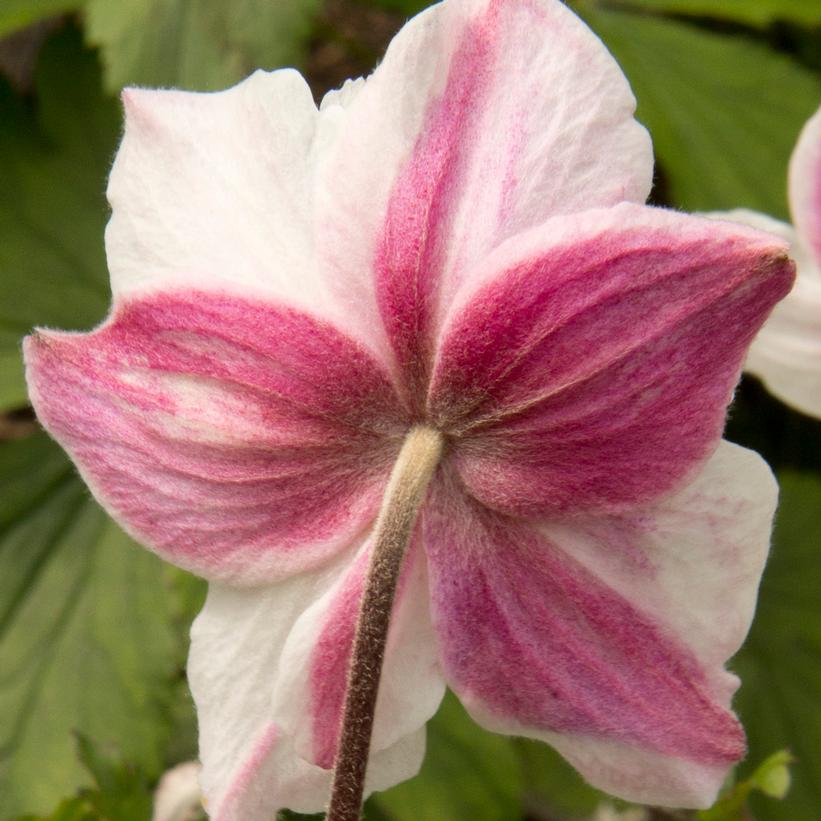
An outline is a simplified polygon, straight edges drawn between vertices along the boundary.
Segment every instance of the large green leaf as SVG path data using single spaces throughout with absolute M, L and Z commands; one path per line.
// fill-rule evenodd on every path
M 257 68 L 273 68 L 300 62 L 315 14 L 321 4 L 318 0 L 148 0 L 90 0 L 86 9 L 89 41 L 102 47 L 108 89 L 117 90 L 128 84 L 181 87 L 195 89 L 219 89 L 234 84 Z
M 0 385 L 0 411 L 20 403 L 24 395 L 21 368 L 18 361 L 20 338 L 36 324 L 73 329 L 90 327 L 104 317 L 109 299 L 102 237 L 107 213 L 104 196 L 105 180 L 118 135 L 120 117 L 117 102 L 104 98 L 99 88 L 99 71 L 94 54 L 83 50 L 79 35 L 70 28 L 54 36 L 45 47 L 38 67 L 36 96 L 33 105 L 17 97 L 7 86 L 0 86 L 0 309 L 0 364 L 4 365 Z
M 89 779 L 77 760 L 71 730 L 79 730 L 98 742 L 115 744 L 126 756 L 154 774 L 161 769 L 168 732 L 167 709 L 184 648 L 183 638 L 175 628 L 176 606 L 169 582 L 172 569 L 132 543 L 96 505 L 59 448 L 40 433 L 30 439 L 0 444 L 0 653 L 0 820 L 26 812 L 44 813 Z
M 53 813 L 43 816 L 26 815 L 17 821 L 147 821 L 151 816 L 153 797 L 147 778 L 141 769 L 118 759 L 112 753 L 93 744 L 91 740 L 81 734 L 77 734 L 78 758 L 93 779 L 93 786 L 82 788 L 74 798 L 63 800 Z
M 821 720 L 818 697 L 821 692 L 821 537 L 821 479 L 814 475 L 785 472 L 780 475 L 781 499 L 772 555 L 765 573 L 756 619 L 746 645 L 733 664 L 744 681 L 736 702 L 749 736 L 750 748 L 747 771 L 780 746 L 788 748 L 796 755 L 791 789 L 783 803 L 760 798 L 755 801 L 756 821 L 817 821 L 821 800 Z
M 0 4 L 0 37 L 31 24 L 43 18 L 57 14 L 75 10 L 83 4 L 86 0 L 3 0 Z
M 748 38 L 705 32 L 687 24 L 633 14 L 593 10 L 585 17 L 618 59 L 631 82 L 639 102 L 638 116 L 651 131 L 658 160 L 665 174 L 672 203 L 690 210 L 726 209 L 744 206 L 786 218 L 786 167 L 799 130 L 821 102 L 821 80 L 795 62 Z
M 517 754 L 510 739 L 484 731 L 470 720 L 456 698 L 448 692 L 440 710 L 428 726 L 427 752 L 421 772 L 417 777 L 378 795 L 372 802 L 391 821 L 417 821 L 421 819 L 436 819 L 440 821 L 509 821 L 521 816 L 522 779 Z
M 775 21 L 790 21 L 805 24 L 821 24 L 821 0 L 606 0 L 607 6 L 643 9 L 650 11 L 702 17 L 711 17 L 759 26 L 763 26 Z

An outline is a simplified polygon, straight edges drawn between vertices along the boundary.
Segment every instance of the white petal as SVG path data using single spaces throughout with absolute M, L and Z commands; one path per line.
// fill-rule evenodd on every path
M 778 304 L 751 346 L 745 366 L 746 370 L 762 379 L 770 391 L 785 403 L 804 413 L 821 418 L 821 270 L 809 247 L 804 245 L 793 227 L 762 214 L 744 209 L 737 209 L 729 212 L 713 214 L 709 216 L 745 223 L 781 236 L 791 243 L 790 254 L 797 263 L 797 278 L 792 291 Z
M 107 192 L 113 213 L 106 231 L 106 246 L 114 299 L 189 287 L 260 297 L 310 311 L 367 342 L 368 326 L 336 301 L 316 265 L 314 251 L 313 190 L 315 170 L 334 140 L 343 109 L 340 102 L 354 94 L 356 83 L 343 89 L 320 116 L 305 80 L 295 70 L 285 69 L 269 73 L 258 71 L 233 88 L 217 93 L 197 93 L 173 90 L 126 89 L 123 93 L 126 116 L 125 134 L 112 169 Z
M 215 821 L 271 821 L 279 808 L 286 807 L 301 813 L 316 813 L 327 805 L 331 784 L 331 772 L 308 763 L 295 755 L 291 738 L 270 732 L 260 737 L 250 767 L 243 773 L 239 773 L 231 789 L 217 810 L 209 808 L 210 817 Z M 421 729 L 389 748 L 371 755 L 365 786 L 365 795 L 388 788 L 414 775 L 419 771 L 425 752 L 425 730 Z
M 792 216 L 802 243 L 813 255 L 817 266 L 821 266 L 821 108 L 811 117 L 802 130 L 790 161 L 789 174 L 789 196 Z
M 724 686 L 728 697 L 737 688 L 737 677 L 723 672 L 723 664 L 741 647 L 753 617 L 760 579 L 769 549 L 778 489 L 771 469 L 757 453 L 723 440 L 712 457 L 692 480 L 673 495 L 645 509 L 636 510 L 623 519 L 579 521 L 570 526 L 546 525 L 543 530 L 617 591 L 684 640 L 706 670 L 715 669 L 716 681 Z M 603 550 L 604 541 L 614 531 L 623 527 L 623 540 Z
M 208 814 L 217 821 L 269 821 L 280 807 L 306 813 L 321 810 L 328 800 L 331 777 L 330 771 L 309 763 L 298 755 L 291 737 L 274 714 L 271 695 L 284 671 L 283 649 L 292 630 L 307 609 L 324 600 L 351 568 L 357 548 L 321 571 L 303 574 L 269 587 L 241 590 L 212 583 L 205 607 L 193 625 L 188 677 L 197 707 L 200 730 L 200 754 L 204 766 L 201 779 Z M 424 755 L 425 733 L 418 723 L 399 738 L 395 737 L 370 757 L 366 791 L 384 789 L 417 773 Z
M 192 626 L 188 676 L 198 715 L 201 759 L 204 767 L 201 780 L 209 811 L 213 817 L 219 817 L 220 808 L 245 771 L 249 773 L 245 780 L 251 783 L 265 758 L 264 753 L 258 762 L 253 757 L 264 739 L 278 735 L 271 714 L 271 693 L 283 646 L 295 621 L 304 610 L 327 590 L 350 558 L 349 554 L 320 571 L 299 575 L 272 586 L 258 589 L 240 590 L 217 584 L 210 585 L 206 604 Z M 271 784 L 270 797 L 273 802 L 279 798 L 275 786 Z

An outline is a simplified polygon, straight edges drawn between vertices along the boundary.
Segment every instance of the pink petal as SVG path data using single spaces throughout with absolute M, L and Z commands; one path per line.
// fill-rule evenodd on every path
M 433 608 L 448 681 L 477 720 L 491 730 L 545 739 L 567 756 L 595 786 L 630 800 L 676 806 L 709 806 L 730 766 L 745 753 L 744 734 L 728 705 L 738 681 L 722 667 L 747 632 L 769 540 L 777 488 L 767 466 L 753 453 L 725 444 L 691 484 L 674 496 L 621 517 L 583 518 L 565 523 L 527 523 L 482 510 L 453 489 L 440 485 L 422 523 L 430 565 Z
M 216 821 L 269 821 L 280 808 L 288 807 L 300 812 L 316 812 L 324 807 L 330 786 L 331 772 L 306 762 L 295 753 L 292 739 L 274 722 L 271 697 L 272 687 L 283 670 L 281 656 L 286 639 L 302 613 L 330 590 L 339 573 L 345 573 L 354 555 L 351 551 L 322 570 L 297 576 L 269 587 L 241 591 L 212 583 L 206 605 L 193 626 L 188 675 L 198 712 L 200 728 L 200 755 L 203 763 L 202 784 L 210 817 Z M 425 750 L 423 729 L 374 754 L 370 763 L 366 790 L 383 789 L 417 773 Z
M 653 498 L 683 479 L 715 448 L 748 345 L 774 304 L 789 290 L 794 274 L 784 246 L 775 238 L 747 228 L 624 203 L 614 208 L 555 218 L 540 228 L 509 241 L 486 261 L 475 280 L 481 284 L 458 298 L 437 355 L 429 405 L 433 420 L 461 441 L 453 456 L 466 487 L 482 502 L 501 511 L 530 515 L 587 510 L 613 511 Z
M 318 239 L 321 258 L 350 301 L 368 312 L 375 327 L 381 316 L 396 354 L 418 382 L 420 356 L 429 351 L 441 309 L 476 262 L 505 239 L 553 215 L 626 200 L 644 201 L 651 183 L 652 157 L 648 135 L 632 118 L 635 102 L 623 75 L 601 43 L 562 3 L 552 0 L 449 0 L 418 15 L 393 40 L 382 63 L 350 103 L 322 173 L 316 202 L 323 230 Z
M 751 345 L 745 364 L 745 370 L 759 377 L 765 384 L 768 390 L 784 402 L 804 413 L 821 418 L 821 269 L 809 249 L 802 245 L 793 227 L 763 214 L 745 209 L 737 209 L 727 212 L 710 214 L 712 218 L 736 221 L 776 234 L 790 243 L 790 256 L 796 261 L 797 275 L 793 289 L 775 308 Z
M 275 716 L 285 731 L 294 737 L 298 755 L 326 768 L 332 767 L 337 751 L 351 651 L 371 546 L 368 542 L 347 573 L 299 618 L 282 653 L 282 674 L 278 679 L 274 694 Z M 424 725 L 435 713 L 444 694 L 444 685 L 438 665 L 438 649 L 429 614 L 426 562 L 420 550 L 412 550 L 405 561 L 394 607 L 376 710 L 372 744 L 372 751 L 386 749 Z
M 254 584 L 311 568 L 346 546 L 371 523 L 406 424 L 386 374 L 359 346 L 330 326 L 305 314 L 265 303 L 223 295 L 187 292 L 163 294 L 121 305 L 104 325 L 88 335 L 41 331 L 25 342 L 30 392 L 40 420 L 73 457 L 99 501 L 140 540 L 171 561 L 207 577 Z
M 801 242 L 813 255 L 816 265 L 821 267 L 821 108 L 815 114 L 804 126 L 790 161 L 789 174 L 789 195 L 793 221 L 798 231 Z

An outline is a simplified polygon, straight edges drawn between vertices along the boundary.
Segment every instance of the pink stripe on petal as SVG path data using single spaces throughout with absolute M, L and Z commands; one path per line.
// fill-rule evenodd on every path
M 427 379 L 430 358 L 447 305 L 479 261 L 502 242 L 556 214 L 628 200 L 644 201 L 652 175 L 652 154 L 647 133 L 633 118 L 635 102 L 623 75 L 600 41 L 561 3 L 532 0 L 467 0 L 437 4 L 410 21 L 392 42 L 382 63 L 351 99 L 338 123 L 333 146 L 318 172 L 316 203 L 323 230 L 317 238 L 317 253 L 336 289 L 386 331 L 382 336 L 406 371 L 412 396 Z
M 361 598 L 371 552 L 365 551 L 358 556 L 330 605 L 318 640 L 312 652 L 309 683 L 311 698 L 309 710 L 312 717 L 313 753 L 312 761 L 325 769 L 332 769 L 336 755 L 344 705 L 347 677 Z
M 628 601 L 545 537 L 521 521 L 492 514 L 440 485 L 423 518 L 424 538 L 430 564 L 433 608 L 448 682 L 468 705 L 530 733 L 550 732 L 618 742 L 707 765 L 729 765 L 745 754 L 744 734 L 737 720 L 723 705 L 690 649 L 642 611 L 640 602 Z
M 723 426 L 725 413 L 749 343 L 771 309 L 792 285 L 793 269 L 782 246 L 771 237 L 745 228 L 624 204 L 612 209 L 559 218 L 510 242 L 485 264 L 482 286 L 456 305 L 439 350 L 429 402 L 431 417 L 460 441 L 453 454 L 463 479 L 474 496 L 499 511 L 530 515 L 585 509 L 616 510 L 659 495 L 679 481 L 715 448 Z
M 323 768 L 332 768 L 337 750 L 350 660 L 357 621 L 372 545 L 367 543 L 327 594 L 298 619 L 281 656 L 281 675 L 274 692 L 274 715 L 294 740 L 297 754 Z M 371 749 L 375 752 L 386 749 L 419 729 L 436 711 L 444 692 L 444 685 L 439 670 L 435 636 L 430 622 L 426 565 L 420 549 L 413 547 L 405 559 L 394 604 L 377 702 Z
M 122 305 L 105 325 L 88 335 L 40 332 L 26 341 L 29 385 L 40 420 L 72 455 L 100 501 L 140 539 L 172 561 L 209 577 L 248 582 L 276 578 L 312 567 L 351 542 L 373 518 L 405 420 L 387 376 L 361 348 L 333 328 L 304 314 L 243 298 L 190 293 L 161 295 Z
M 239 771 L 233 775 L 231 784 L 217 808 L 208 813 L 214 821 L 226 821 L 239 817 L 236 810 L 237 805 L 247 800 L 247 795 L 264 764 L 271 755 L 275 744 L 282 743 L 282 735 L 277 726 L 273 722 L 262 730 L 258 739 L 253 745 L 248 755 L 240 764 Z
M 396 594 L 377 703 L 371 748 L 375 752 L 390 746 L 417 729 L 433 716 L 444 694 L 444 685 L 439 670 L 435 637 L 430 622 L 425 564 L 420 550 L 414 546 L 406 557 Z M 351 654 L 360 604 L 370 557 L 370 550 L 360 554 L 340 586 L 335 591 L 319 626 L 319 635 L 308 661 L 309 702 L 308 713 L 311 718 L 311 760 L 324 768 L 332 767 L 337 751 Z
M 446 254 L 453 213 L 461 193 L 461 179 L 480 120 L 482 90 L 491 80 L 498 41 L 494 37 L 498 7 L 492 2 L 482 17 L 471 20 L 462 32 L 451 63 L 447 82 L 441 97 L 432 101 L 412 154 L 399 173 L 390 196 L 375 263 L 377 297 L 382 318 L 413 395 L 424 390 L 431 351 L 431 323 Z

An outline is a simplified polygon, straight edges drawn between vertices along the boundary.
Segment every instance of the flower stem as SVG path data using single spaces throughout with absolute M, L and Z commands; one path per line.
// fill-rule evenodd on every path
M 345 704 L 327 821 L 357 821 L 360 817 L 376 702 L 393 602 L 404 556 L 412 536 L 417 515 L 442 454 L 443 440 L 441 433 L 429 427 L 419 426 L 411 429 L 407 435 L 394 467 L 383 499 L 374 534 L 374 545 L 361 602 L 347 684 Z

